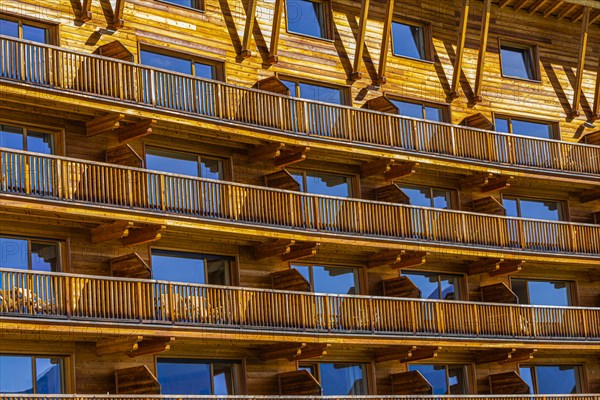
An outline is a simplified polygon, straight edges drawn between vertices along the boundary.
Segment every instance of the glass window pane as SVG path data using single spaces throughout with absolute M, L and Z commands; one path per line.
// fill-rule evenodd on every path
M 465 367 L 452 367 L 448 366 L 448 374 L 449 388 L 450 394 L 468 394 L 468 390 L 465 371 Z
M 282 83 L 289 89 L 290 95 L 291 96 L 293 97 L 297 97 L 296 84 L 297 83 L 293 81 L 283 80 L 282 79 Z
M 527 281 L 518 279 L 513 279 L 511 282 L 512 291 L 517 295 L 519 302 L 519 304 L 530 304 L 529 301 L 529 297 L 527 291 Z
M 26 24 L 22 24 L 23 35 L 23 39 L 41 43 L 48 43 L 48 38 L 47 29 L 42 28 L 29 25 Z
M 368 390 L 365 366 L 361 365 L 345 364 L 322 363 L 320 366 L 320 373 L 321 383 L 323 391 L 323 395 L 368 395 Z
M 28 254 L 28 241 L 21 239 L 2 237 L 0 237 L 0 267 L 5 268 L 24 269 L 28 269 L 29 265 Z
M 424 118 L 423 111 L 423 105 L 415 103 L 407 102 L 396 100 L 390 100 L 398 109 L 399 115 L 416 118 L 422 119 Z
M 518 203 L 517 199 L 503 198 L 502 204 L 506 211 L 506 215 L 509 216 L 514 217 L 518 217 L 519 215 L 518 207 Z
M 451 205 L 451 193 L 445 190 L 433 189 L 433 207 L 441 209 L 448 209 L 452 208 Z
M 220 160 L 208 159 L 202 158 L 200 166 L 201 170 L 201 177 L 211 179 L 219 180 L 223 180 L 222 166 L 222 162 Z
M 458 300 L 458 277 L 454 276 L 444 275 L 440 275 L 440 283 L 441 299 L 446 300 Z
M 533 381 L 533 376 L 532 367 L 523 367 L 519 368 L 519 374 L 521 378 L 529 387 L 529 393 L 526 394 L 534 394 L 534 389 L 535 387 Z
M 573 366 L 535 366 L 538 388 L 538 394 L 572 394 L 580 392 L 578 382 L 577 368 Z
M 548 139 L 552 138 L 552 128 L 551 124 L 526 121 L 516 119 L 512 119 L 512 133 L 515 134 Z
M 532 281 L 528 281 L 529 296 L 530 304 L 537 305 L 564 306 L 571 306 L 569 288 L 568 282 L 553 281 L 555 282 L 547 281 L 538 281 L 534 280 Z
M 54 139 L 52 134 L 32 131 L 28 131 L 27 136 L 27 150 L 33 152 L 47 154 L 54 154 Z
M 313 288 L 310 276 L 310 266 L 293 265 L 292 264 L 291 268 L 296 269 L 306 280 L 306 281 L 310 283 L 313 291 L 314 291 L 314 286 Z
M 165 394 L 198 395 L 211 395 L 211 385 L 210 364 L 199 362 L 195 360 L 177 359 L 159 359 L 157 362 L 157 377 L 162 389 L 160 393 Z
M 522 49 L 506 47 L 501 47 L 502 67 L 502 71 L 505 76 L 522 78 L 527 79 L 534 79 L 532 64 L 531 49 Z
M 176 252 L 157 250 L 152 250 L 151 260 L 152 264 L 152 270 L 153 278 L 159 280 L 165 280 L 178 282 L 202 284 L 206 283 L 205 278 L 205 256 L 200 254 Z
M 0 18 L 0 34 L 17 38 L 19 37 L 19 33 L 18 24 L 16 21 L 12 21 Z
M 195 76 L 210 79 L 216 79 L 215 73 L 215 69 L 213 65 L 196 62 L 194 63 L 195 75 Z
M 431 121 L 444 122 L 445 118 L 444 119 L 444 114 L 441 108 L 437 107 L 433 107 L 425 106 L 425 119 Z
M 504 118 L 496 118 L 495 121 L 495 127 L 496 131 L 506 133 L 510 133 L 509 124 L 509 120 Z
M 420 365 L 409 365 L 409 371 L 419 371 L 427 380 L 433 388 L 433 394 L 449 394 L 447 385 L 446 370 L 446 366 L 426 365 Z
M 207 268 L 207 275 L 208 284 L 217 285 L 228 285 L 230 281 L 229 276 L 229 260 L 219 259 L 215 260 L 206 260 Z
M 214 389 L 214 395 L 232 395 L 237 393 L 235 386 L 235 382 L 236 382 L 234 370 L 235 365 L 230 363 L 214 363 L 213 366 L 214 375 L 213 379 Z
M 323 86 L 322 86 L 301 82 L 299 83 L 300 91 L 300 97 L 304 99 L 319 101 L 335 104 L 342 104 L 341 92 L 339 89 Z
M 198 160 L 197 156 L 185 153 L 171 152 L 157 149 L 147 148 L 146 151 L 146 168 L 163 172 L 194 176 L 198 176 Z
M 429 188 L 423 188 L 403 186 L 401 188 L 404 193 L 408 196 L 409 200 L 409 204 L 417 206 L 432 207 L 433 203 L 431 197 L 431 192 Z
M 31 261 L 33 270 L 51 272 L 55 272 L 59 270 L 59 249 L 57 244 L 53 243 L 31 241 Z
M 0 147 L 3 147 L 18 150 L 24 150 L 24 133 L 22 128 L 15 127 L 6 125 L 0 125 Z
M 402 274 L 408 277 L 419 290 L 420 290 L 421 294 L 420 298 L 427 299 L 440 299 L 438 278 L 438 274 L 433 273 L 421 272 L 403 272 Z
M 306 192 L 310 193 L 342 197 L 350 197 L 350 185 L 347 177 L 338 175 L 329 174 L 307 173 L 306 176 Z
M 393 52 L 397 55 L 419 59 L 426 59 L 424 41 L 424 33 L 422 28 L 420 27 L 403 24 L 394 22 L 392 25 Z
M 0 356 L 0 393 L 14 393 L 33 394 L 32 366 L 32 357 L 26 356 Z
M 36 357 L 36 394 L 58 394 L 63 393 L 62 384 L 63 380 L 62 373 L 62 360 L 54 358 L 44 358 Z
M 140 57 L 141 64 L 172 71 L 187 74 L 192 74 L 192 61 L 187 59 L 180 58 L 160 53 L 158 53 L 146 50 L 141 50 Z
M 315 2 L 308 0 L 287 0 L 286 3 L 287 25 L 288 31 L 321 38 L 326 38 L 325 21 L 325 8 L 323 3 L 319 2 Z
M 200 8 L 196 5 L 196 1 L 194 0 L 161 0 L 164 1 L 182 6 L 192 8 Z
M 313 266 L 313 291 L 321 293 L 346 294 L 359 294 L 356 270 L 353 268 Z
M 520 207 L 521 217 L 526 218 L 530 218 L 547 220 L 560 221 L 560 210 L 559 203 L 551 201 L 543 201 L 520 199 Z

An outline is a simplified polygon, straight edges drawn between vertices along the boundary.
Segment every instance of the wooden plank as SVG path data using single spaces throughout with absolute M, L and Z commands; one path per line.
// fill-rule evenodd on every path
M 391 250 L 389 251 L 384 251 L 377 253 L 375 253 L 368 258 L 367 266 L 371 268 L 383 266 L 387 266 L 401 261 L 402 257 L 407 251 L 401 250 Z
M 277 290 L 281 290 L 302 291 L 307 292 L 311 290 L 311 286 L 304 276 L 298 272 L 295 268 L 291 268 L 281 271 L 277 271 L 270 274 L 271 278 L 271 287 Z
M 383 174 L 386 180 L 393 180 L 403 178 L 411 175 L 417 172 L 417 168 L 421 165 L 416 162 L 404 162 L 402 163 L 397 163 L 389 168 L 391 169 Z
M 128 354 L 130 358 L 144 355 L 151 355 L 160 354 L 170 350 L 171 344 L 175 341 L 175 337 L 153 337 L 151 338 L 145 338 L 139 342 L 137 348 Z
M 494 192 L 506 189 L 510 187 L 511 181 L 515 178 L 512 176 L 495 176 L 489 179 L 487 183 L 486 183 L 481 186 L 481 193 L 487 193 Z
M 269 187 L 282 189 L 296 191 L 300 191 L 300 185 L 284 168 L 283 170 L 273 173 L 265 175 L 265 184 Z
M 280 359 L 286 359 L 291 358 L 300 354 L 302 349 L 306 347 L 306 343 L 285 343 L 270 345 L 261 350 L 260 355 L 260 359 L 264 361 Z
M 256 259 L 262 259 L 270 257 L 279 256 L 289 253 L 291 251 L 291 247 L 295 244 L 295 240 L 282 239 L 279 239 L 271 241 L 255 246 L 253 254 Z
M 492 0 L 484 0 L 484 4 L 482 16 L 480 40 L 476 70 L 476 75 L 474 89 L 474 102 L 478 103 L 483 101 L 482 90 L 483 75 L 487 50 L 487 46 L 489 35 L 489 30 L 491 15 L 491 6 Z M 489 129 L 493 128 L 493 124 L 489 123 L 492 125 Z M 488 128 L 482 128 L 487 130 Z
M 257 0 L 248 0 L 247 12 L 246 13 L 244 33 L 241 47 L 240 56 L 245 59 L 251 57 L 252 53 L 250 49 L 250 41 L 251 39 L 255 21 L 257 2 Z
M 120 122 L 124 119 L 125 115 L 118 113 L 111 113 L 101 116 L 97 117 L 90 121 L 86 121 L 86 135 L 89 137 L 94 136 L 114 130 L 120 127 Z
M 582 88 L 583 78 L 585 67 L 585 62 L 587 50 L 588 37 L 589 33 L 590 8 L 589 7 L 584 10 L 580 37 L 578 63 L 576 81 L 574 88 L 574 92 L 573 103 L 571 109 L 571 117 L 575 118 L 580 115 L 580 105 Z
M 487 184 L 494 175 L 486 172 L 487 173 L 481 173 L 469 175 L 463 177 L 458 180 L 458 184 L 460 189 L 464 190 L 472 188 L 476 186 L 481 186 Z
M 470 208 L 474 211 L 480 213 L 484 213 L 488 214 L 506 216 L 506 211 L 502 204 L 495 198 L 491 196 L 486 196 L 486 197 L 475 200 L 468 203 Z
M 278 49 L 281 26 L 282 14 L 283 14 L 284 0 L 275 0 L 274 11 L 272 23 L 271 39 L 269 51 L 269 55 L 267 63 L 271 65 L 278 63 Z
M 600 120 L 600 55 L 598 55 L 598 64 L 596 70 L 596 81 L 594 93 L 592 115 L 592 121 Z M 599 15 L 600 18 L 600 12 Z
M 311 257 L 315 256 L 321 243 L 310 242 L 306 242 L 308 243 L 297 244 L 292 247 L 289 253 L 287 253 L 281 256 L 282 261 L 289 261 Z
M 413 351 L 417 350 L 418 347 L 413 345 L 402 345 L 400 346 L 392 346 L 376 350 L 374 356 L 375 362 L 379 363 L 382 362 L 402 360 L 411 357 Z
M 115 131 L 118 136 L 119 142 L 124 142 L 143 137 L 148 135 L 152 133 L 152 127 L 156 124 L 156 120 L 148 119 L 139 122 L 135 124 L 122 125 Z
M 160 226 L 153 226 L 132 230 L 129 235 L 122 240 L 123 246 L 131 246 L 153 242 L 159 240 L 161 237 L 161 233 L 167 226 L 162 225 Z
M 581 203 L 585 203 L 596 200 L 600 199 L 600 188 L 597 188 L 593 189 L 589 189 L 581 192 L 579 196 L 579 199 Z
M 90 239 L 92 243 L 99 243 L 104 242 L 110 240 L 119 239 L 128 236 L 130 232 L 130 228 L 133 227 L 133 222 L 127 221 L 118 221 L 116 222 L 99 226 L 90 230 Z
M 498 269 L 489 272 L 489 276 L 492 277 L 503 275 L 507 275 L 515 273 L 520 272 L 522 268 L 522 264 L 526 262 L 523 260 L 506 260 L 501 263 Z
M 419 371 L 408 371 L 390 375 L 392 388 L 391 390 L 393 395 L 408 395 L 412 396 L 419 395 L 433 395 L 433 388 L 431 385 L 423 376 Z
M 365 37 L 368 19 L 368 13 L 370 4 L 370 0 L 362 0 L 361 5 L 361 10 L 358 35 L 356 42 L 355 56 L 353 62 L 353 66 L 352 71 L 350 75 L 350 79 L 354 81 L 361 79 L 362 75 L 359 70 L 361 66 L 365 44 Z
M 378 75 L 374 83 L 376 85 L 381 85 L 385 84 L 386 80 L 385 73 L 386 75 L 387 62 L 389 47 L 391 40 L 391 33 L 392 23 L 394 11 L 394 0 L 387 0 L 386 7 L 384 23 L 381 37 L 380 56 L 378 67 Z
M 492 394 L 507 394 L 511 395 L 520 394 L 529 394 L 529 385 L 515 372 L 510 370 L 510 372 L 495 374 L 489 376 L 490 389 Z
M 503 282 L 498 283 L 484 286 L 481 287 L 482 301 L 487 302 L 493 303 L 512 304 L 518 304 L 518 296 Z
M 382 281 L 383 291 L 384 296 L 404 298 L 421 298 L 421 292 L 418 288 L 412 281 L 409 277 L 405 276 L 401 276 L 396 278 L 388 279 Z
M 410 199 L 399 186 L 395 184 L 392 184 L 377 188 L 374 190 L 376 199 L 379 201 L 402 204 L 410 204 Z
M 390 268 L 394 269 L 398 269 L 415 267 L 420 266 L 426 263 L 426 258 L 429 252 L 421 252 L 417 251 L 415 252 L 408 252 L 403 255 L 402 256 L 400 261 L 390 265 Z
M 366 178 L 371 176 L 380 174 L 384 174 L 390 171 L 392 166 L 394 165 L 394 159 L 382 158 L 381 159 L 377 159 L 361 165 L 360 168 L 360 174 L 361 178 Z
M 449 94 L 449 99 L 455 99 L 461 96 L 458 90 L 462 69 L 464 54 L 464 49 L 466 40 L 466 36 L 468 24 L 468 18 L 470 6 L 470 0 L 463 0 L 462 7 L 460 24 L 455 58 L 451 90 Z
M 285 147 L 285 143 L 274 142 L 263 145 L 258 146 L 248 151 L 247 155 L 250 162 L 252 163 L 265 161 L 272 160 L 277 157 L 281 154 L 281 150 Z
M 151 372 L 146 365 L 139 365 L 139 366 L 117 369 L 115 371 L 115 386 L 117 394 L 160 394 L 161 388 L 157 379 Z
M 146 279 L 151 278 L 151 267 L 140 257 L 138 253 L 134 252 L 129 254 L 111 259 L 110 262 L 112 276 L 119 277 Z
M 284 167 L 298 163 L 304 161 L 308 155 L 306 154 L 310 149 L 310 147 L 296 147 L 294 148 L 286 148 L 281 151 L 279 156 L 274 158 L 274 165 L 277 167 Z
M 466 268 L 467 270 L 467 275 L 473 275 L 491 272 L 499 269 L 501 263 L 505 260 L 498 258 L 490 258 L 481 260 L 468 264 Z
M 327 349 L 331 346 L 330 344 L 316 343 L 308 344 L 300 350 L 300 353 L 290 357 L 288 357 L 288 361 L 297 361 L 317 358 L 321 358 L 322 356 L 327 355 Z
M 122 353 L 129 354 L 134 351 L 138 349 L 139 343 L 143 340 L 143 336 L 127 336 L 123 337 L 111 338 L 99 340 L 96 344 L 96 353 L 98 357 L 102 356 Z
M 279 386 L 279 395 L 294 395 L 317 396 L 321 395 L 321 386 L 317 380 L 306 370 L 298 370 L 289 372 L 281 373 L 277 375 Z

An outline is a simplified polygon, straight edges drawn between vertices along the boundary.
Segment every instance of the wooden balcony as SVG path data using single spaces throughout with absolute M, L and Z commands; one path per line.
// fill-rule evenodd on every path
M 21 82 L 38 86 L 73 92 L 177 112 L 207 119 L 276 130 L 290 135 L 348 144 L 359 144 L 381 149 L 433 155 L 440 157 L 458 159 L 481 164 L 515 168 L 530 172 L 535 170 L 565 174 L 582 178 L 581 174 L 600 175 L 600 147 L 500 133 L 462 126 L 414 119 L 392 114 L 300 99 L 176 73 L 100 56 L 86 54 L 2 36 L 0 40 L 0 80 Z
M 163 173 L 141 169 L 5 149 L 0 148 L 1 174 L 0 193 L 78 203 L 108 206 L 118 209 L 150 211 L 154 213 L 189 216 L 200 219 L 209 219 L 267 229 L 290 228 L 311 234 L 318 233 L 336 234 L 339 238 L 376 238 L 409 243 L 428 243 L 462 248 L 528 252 L 534 254 L 564 255 L 568 254 L 597 259 L 600 255 L 600 226 L 595 225 L 536 220 L 491 215 L 318 195 Z
M 3 398 L 9 400 L 114 400 L 170 400 L 174 399 L 197 400 L 446 400 L 559 400 L 600 400 L 600 395 L 596 394 L 532 395 L 410 395 L 392 396 L 388 395 L 378 396 L 377 395 L 365 396 L 346 395 L 342 396 L 310 396 L 242 395 L 219 396 L 209 395 L 100 395 L 42 395 L 20 394 L 2 394 Z
M 332 333 L 342 335 L 366 335 L 408 337 L 475 338 L 526 341 L 543 341 L 570 340 L 600 342 L 600 308 L 531 306 L 521 305 L 324 294 L 178 283 L 174 282 L 26 271 L 0 269 L 0 314 L 7 316 L 60 319 L 87 323 L 91 321 L 133 323 L 143 325 L 162 324 L 224 329 L 245 329 L 269 332 L 293 332 L 299 334 Z

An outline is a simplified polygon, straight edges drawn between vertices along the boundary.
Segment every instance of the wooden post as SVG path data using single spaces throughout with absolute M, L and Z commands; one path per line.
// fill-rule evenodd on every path
M 282 14 L 283 12 L 284 0 L 276 0 L 274 12 L 272 29 L 270 46 L 268 62 L 270 65 L 278 63 L 278 58 L 277 53 L 280 34 L 280 30 Z
M 240 54 L 243 59 L 251 57 L 252 53 L 249 47 L 255 20 L 256 9 L 257 5 L 257 0 L 249 0 L 248 10 L 247 10 L 245 27 L 244 34 L 242 42 L 242 48 Z
M 463 0 L 463 6 L 459 31 L 453 75 L 451 91 L 449 96 L 452 100 L 457 98 L 460 96 L 458 90 L 462 66 L 468 21 L 469 10 L 470 6 L 470 0 Z
M 380 48 L 380 58 L 378 68 L 378 75 L 374 84 L 378 85 L 382 85 L 386 82 L 385 71 L 386 73 L 387 60 L 390 38 L 392 22 L 394 12 L 394 0 L 387 0 L 386 12 L 382 34 L 382 40 Z
M 91 4 L 92 0 L 83 0 L 82 5 L 81 15 L 80 15 L 79 19 L 84 22 L 88 21 L 92 19 L 91 6 Z
M 598 52 L 599 55 L 598 60 L 598 64 L 596 72 L 597 74 L 596 79 L 596 83 L 594 97 L 593 113 L 592 118 L 593 121 L 598 120 L 600 119 L 600 52 Z
M 578 68 L 574 92 L 573 103 L 571 113 L 571 117 L 574 118 L 580 115 L 579 107 L 580 103 L 584 71 L 585 67 L 585 62 L 587 47 L 587 43 L 589 27 L 590 13 L 590 8 L 586 7 L 583 15 L 582 26 L 581 30 L 579 51 Z
M 370 0 L 362 0 L 361 6 L 361 10 L 359 30 L 356 45 L 355 55 L 353 65 L 353 69 L 350 78 L 352 80 L 356 80 L 361 79 L 362 75 L 359 71 L 361 65 L 363 54 L 364 47 L 365 43 L 365 37 L 366 29 L 368 18 L 368 11 L 370 3 Z
M 491 6 L 492 0 L 485 0 L 482 18 L 482 22 L 480 38 L 480 42 L 478 58 L 476 70 L 476 76 L 474 94 L 474 102 L 478 103 L 483 100 L 481 92 L 482 92 L 482 82 L 487 46 L 489 31 L 491 12 Z
M 112 25 L 113 28 L 116 29 L 122 28 L 124 25 L 124 20 L 123 16 L 124 12 L 124 6 L 125 0 L 116 0 L 115 9 L 114 9 Z

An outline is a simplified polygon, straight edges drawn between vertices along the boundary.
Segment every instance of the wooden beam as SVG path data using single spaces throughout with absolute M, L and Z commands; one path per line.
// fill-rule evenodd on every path
M 257 146 L 247 152 L 247 156 L 249 161 L 252 163 L 271 160 L 281 155 L 281 150 L 285 147 L 284 143 L 275 142 L 263 145 Z
M 451 91 L 449 95 L 450 99 L 455 99 L 461 96 L 458 91 L 461 73 L 464 54 L 464 50 L 466 39 L 468 20 L 470 5 L 470 0 L 463 0 L 462 11 L 456 52 L 452 82 Z
M 353 69 L 350 76 L 351 80 L 355 81 L 361 78 L 362 74 L 359 72 L 362 61 L 364 48 L 365 44 L 365 36 L 368 18 L 368 11 L 370 3 L 370 0 L 362 0 L 361 7 L 361 13 L 360 17 L 358 37 L 356 43 L 355 55 L 353 63 Z
M 533 14 L 537 12 L 539 10 L 545 5 L 547 4 L 549 0 L 537 0 L 536 2 L 529 7 L 528 12 L 529 14 Z
M 107 355 L 124 353 L 128 354 L 138 349 L 138 343 L 143 340 L 143 336 L 128 336 L 124 337 L 119 337 L 115 338 L 103 339 L 99 340 L 96 344 L 96 352 L 97 356 L 102 356 Z
M 367 264 L 368 267 L 371 268 L 383 266 L 388 266 L 397 263 L 401 261 L 402 257 L 406 252 L 403 250 L 397 251 L 399 250 L 392 250 L 390 251 L 384 251 L 377 253 L 375 253 L 369 257 Z
M 360 165 L 360 174 L 361 178 L 366 178 L 375 175 L 383 174 L 389 172 L 391 168 L 394 164 L 394 159 L 382 158 Z
M 152 126 L 156 124 L 156 120 L 152 119 L 147 119 L 131 125 L 125 125 L 116 130 L 118 137 L 120 143 L 125 142 L 134 139 L 143 137 L 148 135 L 152 133 Z
M 245 26 L 240 55 L 243 59 L 251 57 L 252 53 L 250 49 L 250 41 L 251 39 L 255 21 L 256 10 L 257 4 L 257 0 L 248 0 L 249 2 L 247 11 L 246 16 Z
M 280 359 L 287 359 L 296 356 L 300 354 L 302 348 L 306 347 L 306 343 L 284 343 L 280 344 L 270 345 L 263 349 L 260 354 L 260 360 L 265 361 Z
M 402 256 L 400 261 L 390 265 L 391 269 L 398 269 L 414 267 L 422 265 L 426 263 L 426 258 L 429 253 L 425 252 L 416 251 L 414 252 L 408 252 L 403 255 Z
M 478 365 L 484 364 L 501 362 L 506 361 L 510 359 L 512 354 L 517 350 L 513 348 L 514 349 L 496 349 L 490 350 L 482 354 L 478 354 L 475 359 L 475 364 Z
M 265 185 L 269 187 L 289 190 L 298 191 L 300 190 L 300 185 L 294 178 L 291 174 L 284 169 L 264 176 L 265 181 Z
M 374 358 L 376 363 L 384 362 L 389 361 L 401 360 L 409 358 L 412 356 L 413 351 L 417 350 L 417 346 L 403 345 L 405 346 L 395 346 L 379 349 L 375 353 Z
M 529 0 L 520 0 L 515 4 L 513 6 L 514 11 L 520 11 Z
M 138 253 L 134 252 L 123 256 L 113 258 L 109 261 L 111 269 L 111 275 L 114 277 L 122 277 L 142 279 L 151 279 L 151 267 L 140 257 Z
M 90 121 L 86 121 L 86 134 L 88 137 L 93 136 L 112 131 L 120 127 L 120 122 L 124 119 L 125 115 L 118 113 L 112 113 L 106 115 L 97 117 Z
M 298 163 L 304 161 L 307 157 L 306 153 L 310 150 L 310 147 L 303 146 L 299 146 L 294 148 L 287 148 L 281 151 L 279 156 L 274 159 L 274 163 L 276 167 L 283 167 Z
M 93 0 L 82 0 L 82 8 L 81 13 L 79 17 L 80 21 L 85 22 L 86 22 L 92 19 L 91 5 L 92 1 Z
M 380 85 L 385 84 L 386 80 L 385 74 L 386 74 L 388 51 L 389 53 L 389 47 L 391 40 L 391 32 L 392 22 L 394 11 L 394 0 L 387 0 L 386 11 L 383 28 L 382 35 L 382 39 L 380 49 L 380 56 L 378 68 L 378 75 L 374 83 L 376 85 Z
M 470 263 L 467 267 L 467 275 L 473 275 L 486 273 L 496 271 L 500 269 L 500 264 L 505 260 L 501 258 L 490 258 Z
M 161 337 L 157 338 L 147 338 L 138 343 L 137 349 L 129 353 L 129 357 L 134 357 L 143 355 L 158 354 L 171 350 L 170 349 L 171 344 L 175 341 L 175 337 Z
M 273 241 L 258 245 L 254 249 L 254 257 L 257 259 L 262 259 L 277 256 L 281 256 L 287 254 L 291 251 L 291 247 L 295 244 L 295 240 L 280 239 Z
M 161 238 L 161 233 L 167 226 L 162 225 L 160 226 L 154 226 L 133 230 L 130 233 L 127 237 L 122 240 L 122 244 L 125 246 L 130 246 L 142 244 L 156 241 Z
M 585 67 L 585 62 L 587 47 L 589 28 L 590 12 L 590 8 L 586 8 L 583 15 L 582 26 L 580 36 L 577 77 L 576 75 L 576 83 L 574 89 L 574 95 L 571 113 L 571 117 L 575 118 L 580 115 L 579 105 L 580 106 L 582 88 L 583 78 Z
M 310 257 L 315 256 L 321 243 L 309 242 L 301 244 L 292 246 L 290 252 L 281 256 L 282 261 L 290 261 Z
M 469 189 L 475 186 L 479 186 L 487 184 L 494 175 L 490 173 L 477 173 L 479 174 L 469 175 L 463 177 L 458 180 L 459 188 L 464 190 L 465 189 Z
M 525 362 L 529 361 L 534 358 L 534 355 L 537 351 L 537 349 L 513 349 L 509 357 L 505 360 L 500 360 L 499 363 L 504 364 L 511 362 L 515 362 L 516 363 L 521 362 Z
M 581 203 L 585 203 L 596 200 L 600 199 L 600 188 L 597 188 L 593 189 L 589 189 L 582 192 L 581 192 L 579 197 Z
M 409 176 L 415 173 L 420 164 L 416 162 L 402 162 L 404 163 L 396 164 L 391 166 L 389 171 L 385 172 L 384 176 L 386 180 L 390 180 L 399 179 L 403 177 Z
M 122 28 L 124 25 L 124 8 L 125 0 L 116 0 L 115 6 L 113 14 L 112 28 L 117 29 Z
M 479 51 L 476 69 L 476 74 L 474 90 L 474 102 L 477 103 L 483 101 L 482 92 L 482 87 L 483 75 L 487 50 L 487 46 L 489 35 L 489 30 L 491 15 L 491 6 L 492 0 L 484 0 L 484 4 L 481 27 Z
M 412 351 L 410 357 L 401 360 L 401 362 L 411 362 L 428 359 L 435 358 L 438 356 L 438 352 L 441 351 L 442 347 L 432 346 L 419 346 L 418 348 Z
M 502 190 L 510 187 L 511 183 L 510 182 L 515 178 L 512 176 L 496 176 L 490 179 L 489 179 L 487 183 L 482 185 L 481 190 L 482 193 L 487 193 Z
M 499 3 L 499 8 L 501 9 L 509 5 L 509 3 L 513 0 L 500 0 Z
M 492 277 L 503 275 L 507 275 L 519 272 L 522 268 L 522 264 L 526 262 L 522 260 L 506 260 L 508 261 L 503 261 L 500 265 L 498 269 L 489 272 L 489 276 Z
M 598 56 L 598 64 L 596 70 L 596 82 L 593 102 L 592 117 L 592 121 L 600 120 L 600 51 L 597 52 Z
M 580 6 L 576 4 L 572 4 L 568 6 L 567 6 L 559 13 L 557 17 L 559 21 L 566 17 L 569 14 L 575 9 L 579 7 Z
M 559 9 L 562 4 L 563 6 L 563 2 L 561 1 L 556 1 L 556 3 L 552 6 L 547 9 L 543 16 L 545 18 L 546 18 L 551 15 L 558 9 Z
M 308 359 L 319 358 L 327 354 L 327 349 L 332 345 L 321 343 L 312 343 L 314 344 L 309 344 L 304 347 L 300 350 L 300 354 L 293 356 L 288 358 L 289 361 L 296 361 Z
M 269 55 L 267 63 L 271 65 L 278 63 L 278 46 L 280 34 L 281 26 L 281 21 L 283 12 L 284 2 L 286 0 L 275 0 L 275 4 L 272 27 L 271 40 L 270 44 Z
M 99 226 L 91 229 L 91 237 L 90 239 L 92 243 L 99 243 L 104 242 L 110 240 L 123 238 L 128 236 L 130 232 L 130 228 L 133 226 L 133 222 L 125 221 L 119 221 L 112 223 L 108 224 Z

